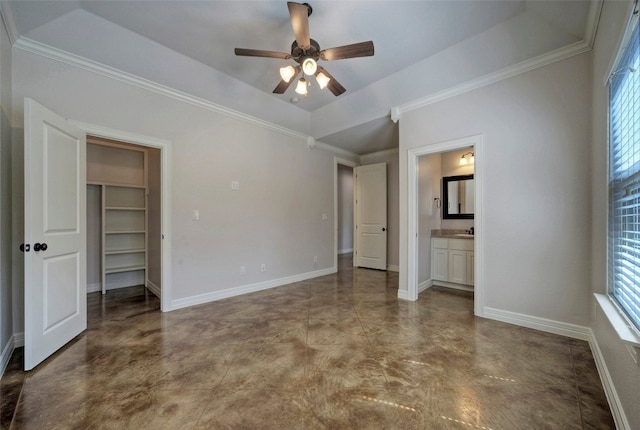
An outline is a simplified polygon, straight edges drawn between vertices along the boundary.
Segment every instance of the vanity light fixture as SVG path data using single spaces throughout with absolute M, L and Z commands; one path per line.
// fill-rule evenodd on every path
M 470 151 L 462 155 L 459 162 L 460 165 L 465 165 L 469 163 L 472 164 L 474 164 L 474 153 Z M 470 156 L 468 161 L 466 157 L 469 155 Z

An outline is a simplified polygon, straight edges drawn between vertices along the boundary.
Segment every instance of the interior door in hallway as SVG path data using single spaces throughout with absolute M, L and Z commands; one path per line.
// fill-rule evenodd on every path
M 355 254 L 356 266 L 375 269 L 386 270 L 387 261 L 387 190 L 386 163 L 355 167 L 356 179 L 356 247 Z
M 25 99 L 24 174 L 24 249 L 25 314 L 24 369 L 30 370 L 86 329 L 87 320 L 86 309 L 86 134 L 55 113 L 30 99 Z

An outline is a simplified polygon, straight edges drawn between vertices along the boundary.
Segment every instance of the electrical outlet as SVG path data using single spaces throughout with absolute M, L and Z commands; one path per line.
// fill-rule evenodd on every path
M 265 272 L 267 269 L 266 264 L 263 263 L 263 265 L 262 263 L 260 267 L 261 271 L 261 272 Z
M 318 260 L 318 257 L 316 256 L 314 256 L 313 260 L 314 264 L 317 264 Z
M 246 275 L 246 268 L 244 265 L 240 267 L 240 274 L 242 275 Z

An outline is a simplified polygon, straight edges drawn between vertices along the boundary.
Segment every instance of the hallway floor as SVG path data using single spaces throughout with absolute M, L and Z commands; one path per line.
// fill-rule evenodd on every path
M 162 314 L 156 297 L 138 287 L 88 295 L 88 330 L 31 372 L 22 373 L 22 350 L 17 350 L 0 383 L 1 429 L 29 429 L 392 429 L 611 429 L 615 428 L 588 343 L 473 316 L 473 294 L 434 286 L 421 294 L 417 303 L 397 300 L 398 274 L 350 268 L 350 260 L 341 257 L 339 273 L 286 286 Z

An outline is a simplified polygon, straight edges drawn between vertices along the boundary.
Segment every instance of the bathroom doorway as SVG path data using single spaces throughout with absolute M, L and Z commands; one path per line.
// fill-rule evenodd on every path
M 476 315 L 481 315 L 483 307 L 482 270 L 482 148 L 483 141 L 482 135 L 465 138 L 428 145 L 408 150 L 408 189 L 407 234 L 408 244 L 407 267 L 407 300 L 417 300 L 420 288 L 425 289 L 433 284 L 430 274 L 431 270 L 430 263 L 428 269 L 421 266 L 421 262 L 431 257 L 430 234 L 426 230 L 433 225 L 426 222 L 426 217 L 434 220 L 441 216 L 442 209 L 433 206 L 443 202 L 441 189 L 442 167 L 437 175 L 429 170 L 429 165 L 437 172 L 437 158 L 421 158 L 433 155 L 464 151 L 471 151 L 474 156 L 474 186 L 475 212 L 473 222 L 474 229 L 473 246 L 472 250 L 474 265 L 472 276 L 474 280 L 474 306 Z M 431 188 L 427 190 L 419 188 L 421 174 L 431 178 L 422 182 L 431 184 Z M 421 159 L 424 166 L 420 169 Z

